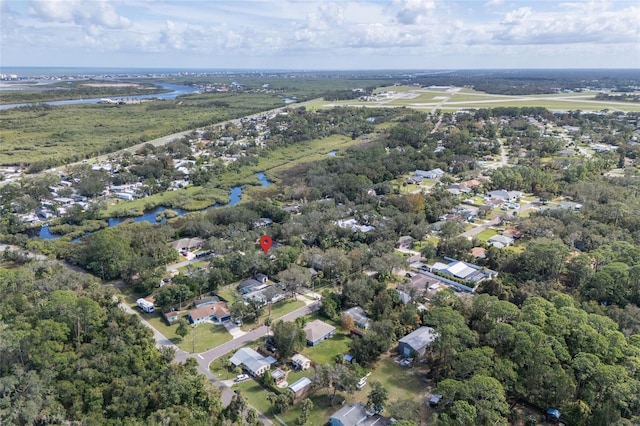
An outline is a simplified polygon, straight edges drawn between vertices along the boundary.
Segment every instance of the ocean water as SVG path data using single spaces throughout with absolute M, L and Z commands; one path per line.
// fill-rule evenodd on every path
M 247 72 L 247 70 L 233 69 L 206 69 L 172 68 L 147 68 L 95 67 L 13 67 L 0 65 L 0 74 L 5 74 L 10 75 L 14 74 L 21 78 L 36 78 L 42 76 L 93 76 L 98 75 L 102 76 L 107 75 L 145 75 L 149 74 L 154 75 L 164 74 L 193 73 L 224 73 Z

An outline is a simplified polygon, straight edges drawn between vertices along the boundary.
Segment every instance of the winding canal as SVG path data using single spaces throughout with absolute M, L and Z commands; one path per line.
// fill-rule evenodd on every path
M 148 222 L 154 224 L 167 222 L 165 216 L 159 221 L 155 220 L 158 215 L 166 210 L 171 210 L 176 212 L 178 216 L 184 216 L 185 214 L 204 211 L 213 208 L 217 208 L 237 205 L 241 200 L 243 191 L 241 185 L 231 188 L 229 195 L 230 201 L 226 204 L 217 204 L 198 211 L 189 211 L 177 208 L 157 207 L 153 209 L 145 211 L 143 215 L 126 217 L 115 217 L 107 219 L 108 227 L 116 226 L 126 221 L 141 222 Z M 51 233 L 48 226 L 42 226 L 36 237 L 49 240 L 60 238 L 63 235 L 53 234 Z M 256 176 L 264 188 L 272 184 L 267 178 L 264 173 L 261 172 L 256 174 Z

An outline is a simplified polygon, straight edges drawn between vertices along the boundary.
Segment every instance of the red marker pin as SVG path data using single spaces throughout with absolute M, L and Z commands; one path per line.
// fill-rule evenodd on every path
M 265 235 L 260 238 L 259 243 L 265 253 L 266 255 L 272 245 L 272 240 L 270 236 L 266 235 Z

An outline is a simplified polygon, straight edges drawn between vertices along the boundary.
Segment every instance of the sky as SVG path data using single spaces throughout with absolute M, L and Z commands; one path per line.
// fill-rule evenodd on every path
M 536 68 L 640 68 L 640 1 L 474 0 L 251 0 L 0 0 L 0 66 L 173 68 L 228 69 L 285 69 L 310 70 Z

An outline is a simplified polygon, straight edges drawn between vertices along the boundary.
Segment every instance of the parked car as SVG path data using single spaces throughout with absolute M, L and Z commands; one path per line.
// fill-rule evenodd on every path
M 362 389 L 366 384 L 366 379 L 363 378 L 362 380 L 361 378 L 357 385 L 357 389 Z
M 250 376 L 246 374 L 240 374 L 242 375 L 238 375 L 233 381 L 237 383 L 245 381 L 250 379 Z

